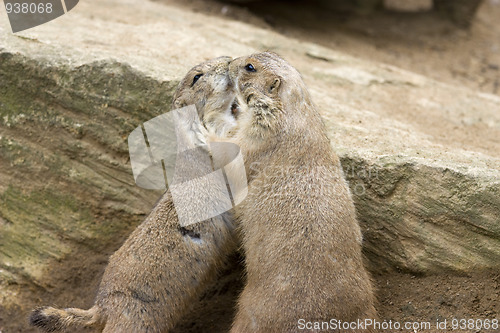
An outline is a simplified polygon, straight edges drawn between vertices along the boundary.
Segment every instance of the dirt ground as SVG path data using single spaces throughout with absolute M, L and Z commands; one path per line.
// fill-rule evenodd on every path
M 485 0 L 469 30 L 459 28 L 434 13 L 422 12 L 415 13 L 379 11 L 366 15 L 317 9 L 307 1 L 289 1 L 290 5 L 273 1 L 240 6 L 208 0 L 159 0 L 191 10 L 248 22 L 302 40 L 306 40 L 339 50 L 357 57 L 390 64 L 442 81 L 487 93 L 500 94 L 500 0 Z M 453 319 L 500 319 L 500 272 L 474 272 L 460 277 L 452 272 L 440 275 L 417 276 L 403 272 L 394 271 L 374 274 L 374 283 L 377 289 L 380 319 L 399 323 L 418 322 L 418 327 L 400 330 L 404 332 L 500 332 L 500 330 L 470 329 L 452 329 Z M 111 244 L 97 256 L 92 252 L 82 251 L 76 258 L 70 258 L 54 266 L 52 274 L 54 279 L 53 288 L 59 296 L 53 297 L 50 289 L 33 286 L 24 292 L 27 303 L 39 302 L 61 306 L 67 305 L 87 307 L 91 304 L 108 257 L 120 244 Z M 230 324 L 236 297 L 242 284 L 231 282 L 233 277 L 243 274 L 241 266 L 231 266 L 221 275 L 222 282 L 203 295 L 200 303 L 193 306 L 193 310 L 177 328 L 175 332 L 223 332 Z M 21 311 L 0 312 L 0 323 L 6 323 L 0 333 L 23 332 L 33 332 L 24 323 L 20 329 L 19 322 L 26 322 L 27 314 Z M 436 329 L 436 321 L 446 321 L 447 329 Z M 428 321 L 432 329 L 422 328 Z

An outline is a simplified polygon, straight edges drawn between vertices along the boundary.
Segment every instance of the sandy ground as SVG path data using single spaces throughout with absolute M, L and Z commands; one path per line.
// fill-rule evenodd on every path
M 485 0 L 469 30 L 460 29 L 433 13 L 376 12 L 369 15 L 333 12 L 313 8 L 308 1 L 293 1 L 288 5 L 278 2 L 264 2 L 251 5 L 239 6 L 207 0 L 159 0 L 191 10 L 248 22 L 298 39 L 314 42 L 362 58 L 394 65 L 452 84 L 463 86 L 486 93 L 500 94 L 500 0 Z M 451 273 L 434 276 L 416 276 L 402 272 L 393 271 L 373 276 L 378 295 L 380 319 L 399 323 L 418 322 L 414 328 L 400 331 L 410 332 L 500 332 L 500 329 L 490 330 L 476 328 L 452 329 L 453 319 L 500 319 L 500 272 L 475 272 L 465 276 L 457 276 Z M 35 302 L 63 306 L 69 304 L 76 306 L 87 307 L 91 304 L 108 256 L 119 246 L 118 242 L 110 245 L 99 258 L 88 258 L 87 253 L 81 253 L 53 268 L 54 287 L 60 293 L 57 298 L 51 295 L 51 291 L 36 287 L 28 292 L 27 304 Z M 223 281 L 203 295 L 200 303 L 193 305 L 193 310 L 175 332 L 223 332 L 230 324 L 236 297 L 241 287 L 241 283 L 233 283 L 232 277 L 242 275 L 242 266 L 232 266 L 220 275 Z M 35 332 L 26 326 L 26 313 L 20 310 L 7 313 L 0 313 L 0 333 L 21 332 Z M 436 322 L 446 321 L 447 329 L 436 329 Z M 60 295 L 61 282 L 68 292 Z M 422 328 L 428 322 L 432 329 Z

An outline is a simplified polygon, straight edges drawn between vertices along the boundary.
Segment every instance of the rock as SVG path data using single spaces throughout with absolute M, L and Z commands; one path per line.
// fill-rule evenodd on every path
M 23 319 L 28 309 L 39 303 L 85 307 L 90 305 L 107 258 L 150 210 L 159 193 L 140 189 L 134 183 L 128 159 L 127 136 L 139 124 L 169 110 L 172 93 L 178 81 L 190 67 L 206 59 L 222 55 L 239 56 L 260 50 L 273 50 L 281 54 L 300 70 L 324 118 L 333 146 L 340 156 L 353 193 L 365 240 L 365 251 L 370 269 L 375 272 L 398 270 L 421 274 L 449 271 L 464 272 L 500 267 L 500 97 L 448 85 L 387 65 L 362 61 L 337 51 L 293 39 L 239 22 L 190 12 L 158 2 L 104 0 L 97 2 L 81 2 L 68 14 L 41 26 L 13 35 L 6 21 L 0 23 L 0 311 Z M 0 329 L 7 326 L 7 315 L 0 315 Z
M 491 95 L 477 94 L 467 90 L 449 86 L 390 66 L 364 63 L 330 51 L 311 48 L 308 55 L 315 59 L 321 59 L 328 65 L 320 67 L 311 64 L 308 69 L 315 77 L 314 83 L 309 83 L 316 101 L 325 112 L 326 123 L 330 131 L 333 146 L 337 148 L 354 195 L 359 217 L 364 229 L 366 253 L 373 270 L 385 270 L 390 266 L 415 273 L 434 273 L 450 270 L 466 272 L 476 269 L 496 268 L 499 252 L 499 209 L 500 177 L 498 139 L 500 135 L 500 97 Z M 320 86 L 335 82 L 335 86 L 320 92 Z

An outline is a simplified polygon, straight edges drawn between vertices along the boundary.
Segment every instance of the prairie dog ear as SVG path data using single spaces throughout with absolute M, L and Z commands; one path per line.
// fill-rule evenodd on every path
M 177 98 L 179 99 L 175 100 L 173 107 L 173 109 L 178 109 L 183 107 L 186 106 L 186 105 L 182 98 Z
M 281 82 L 280 78 L 276 77 L 275 77 L 269 88 L 269 93 L 275 93 L 279 87 L 281 83 Z

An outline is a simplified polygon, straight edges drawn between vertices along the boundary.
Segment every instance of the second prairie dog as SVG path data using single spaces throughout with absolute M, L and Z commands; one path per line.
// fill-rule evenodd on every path
M 217 271 L 227 256 L 235 249 L 234 230 L 231 217 L 228 213 L 184 228 L 180 227 L 170 192 L 168 190 L 160 199 L 144 222 L 136 228 L 121 247 L 111 257 L 102 279 L 94 305 L 90 310 L 72 308 L 62 309 L 43 307 L 35 310 L 30 317 L 31 324 L 47 332 L 72 332 L 81 327 L 90 327 L 106 333 L 155 333 L 166 332 L 173 328 L 192 303 L 197 300 L 200 292 L 216 279 Z M 223 123 L 211 120 L 211 115 L 215 112 L 219 115 L 230 114 L 234 94 L 229 82 L 227 73 L 230 57 L 221 57 L 203 63 L 191 69 L 180 83 L 174 96 L 173 107 L 178 108 L 195 103 L 203 121 L 220 127 L 216 132 L 226 133 L 231 127 L 231 123 Z M 201 187 L 199 191 L 209 191 Z
M 321 118 L 299 73 L 282 58 L 270 51 L 235 59 L 229 66 L 230 76 L 236 88 L 241 110 L 237 120 L 238 127 L 232 141 L 239 145 L 244 156 L 249 181 L 248 196 L 235 210 L 244 249 L 247 281 L 239 300 L 237 314 L 230 333 L 248 333 L 303 332 L 309 330 L 299 329 L 299 319 L 309 322 L 337 320 L 346 321 L 376 317 L 374 292 L 369 275 L 363 264 L 361 231 L 357 221 L 353 201 L 338 158 L 332 149 Z

